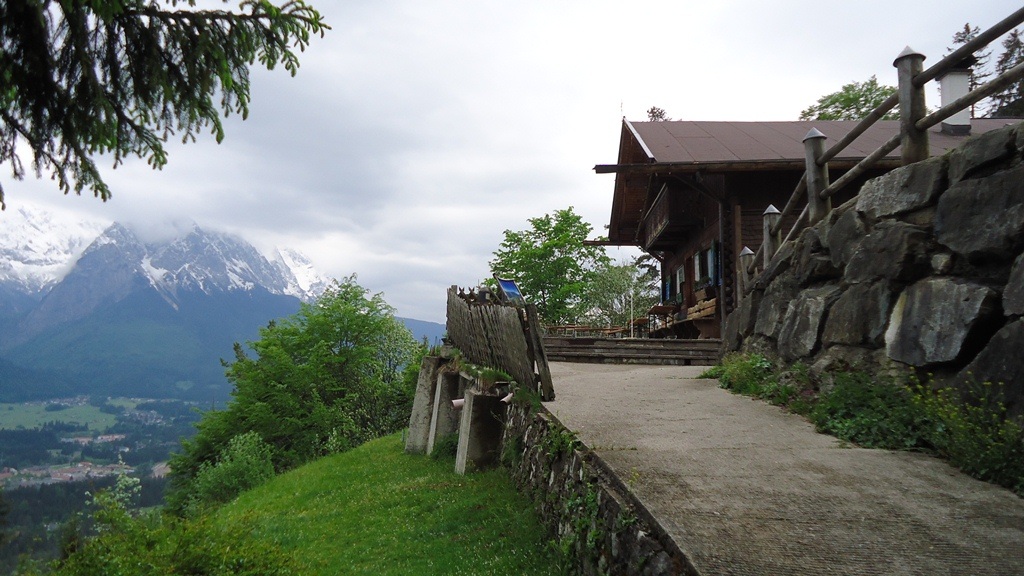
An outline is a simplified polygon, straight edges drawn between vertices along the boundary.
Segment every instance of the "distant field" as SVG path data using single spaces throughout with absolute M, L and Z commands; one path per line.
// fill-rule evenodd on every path
M 65 410 L 55 411 L 46 411 L 44 404 L 37 403 L 27 404 L 16 404 L 0 403 L 0 429 L 37 428 L 47 422 L 57 421 L 70 423 L 87 424 L 90 431 L 104 431 L 115 423 L 116 415 L 101 412 L 98 407 L 87 405 L 71 407 Z M 135 403 L 126 399 L 111 400 L 111 404 L 124 406 L 128 408 L 134 407 Z

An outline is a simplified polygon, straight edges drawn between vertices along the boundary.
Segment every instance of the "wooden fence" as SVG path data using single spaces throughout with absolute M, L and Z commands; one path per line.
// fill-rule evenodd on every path
M 793 214 L 798 206 L 807 202 L 784 241 L 795 237 L 803 228 L 816 224 L 830 212 L 830 198 L 900 146 L 904 166 L 929 158 L 928 129 L 1024 77 L 1024 61 L 987 83 L 929 114 L 925 103 L 924 88 L 927 83 L 948 72 L 999 37 L 1024 22 L 1024 8 L 1020 8 L 1008 17 L 949 54 L 927 70 L 922 69 L 925 56 L 908 48 L 893 62 L 898 72 L 898 91 L 883 102 L 842 139 L 828 150 L 824 149 L 825 134 L 813 128 L 805 138 L 805 173 L 781 212 L 771 207 L 765 212 L 764 239 L 757 253 L 745 247 L 740 255 L 741 295 L 749 292 L 757 275 L 766 267 L 782 243 L 783 219 Z M 898 106 L 900 115 L 901 131 L 834 182 L 829 182 L 828 163 L 888 112 Z
M 448 289 L 447 310 L 447 326 L 448 338 L 470 363 L 499 369 L 507 373 L 521 385 L 530 386 L 539 391 L 543 400 L 554 400 L 554 393 L 546 355 L 540 337 L 535 310 L 531 315 L 530 304 L 525 309 L 494 303 L 479 303 L 459 295 L 456 285 Z

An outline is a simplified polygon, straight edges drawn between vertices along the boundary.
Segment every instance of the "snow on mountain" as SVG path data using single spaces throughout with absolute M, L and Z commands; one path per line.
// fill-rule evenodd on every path
M 320 274 L 306 256 L 295 250 L 287 248 L 278 248 L 273 263 L 277 266 L 289 271 L 294 281 L 285 289 L 285 293 L 296 296 L 305 301 L 310 301 L 320 296 L 328 287 L 330 280 Z
M 0 283 L 10 284 L 25 294 L 37 294 L 45 292 L 63 278 L 88 246 L 110 225 L 110 221 L 86 220 L 76 215 L 22 207 L 6 210 L 0 216 Z
M 96 251 L 110 244 L 133 246 L 121 257 L 131 259 L 130 267 L 148 278 L 150 283 L 171 301 L 179 290 L 219 291 L 252 290 L 259 286 L 272 294 L 292 295 L 306 301 L 313 300 L 323 292 L 328 282 L 304 255 L 292 249 L 276 249 L 269 259 L 244 239 L 227 234 L 205 230 L 195 225 L 184 235 L 168 242 L 143 244 L 130 228 L 116 223 L 84 220 L 73 214 L 59 214 L 37 208 L 20 207 L 0 215 L 0 285 L 40 299 L 66 277 L 87 252 Z M 140 252 L 134 245 L 144 246 Z

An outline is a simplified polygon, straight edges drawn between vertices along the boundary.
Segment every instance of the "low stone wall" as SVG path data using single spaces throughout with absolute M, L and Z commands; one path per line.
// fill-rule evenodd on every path
M 724 349 L 766 352 L 790 362 L 803 361 L 817 374 L 832 369 L 888 370 L 894 367 L 936 375 L 938 379 L 961 385 L 971 381 L 1004 382 L 1008 406 L 1013 414 L 1024 414 L 1024 300 L 1024 126 L 1018 124 L 974 138 L 946 155 L 901 168 L 866 183 L 857 198 L 833 210 L 829 216 L 780 249 L 749 294 L 727 320 L 723 345 Z
M 597 456 L 588 450 L 545 409 L 515 401 L 508 409 L 502 445 L 502 460 L 519 489 L 535 501 L 542 521 L 569 556 L 579 574 L 587 575 L 608 574 L 637 575 L 696 574 L 680 550 L 643 506 Z

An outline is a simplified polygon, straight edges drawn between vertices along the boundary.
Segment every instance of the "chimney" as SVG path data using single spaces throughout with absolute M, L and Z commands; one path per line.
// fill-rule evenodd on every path
M 970 90 L 971 70 L 972 65 L 977 61 L 975 57 L 969 56 L 953 67 L 938 78 L 940 88 L 941 106 L 944 107 L 958 99 L 967 95 Z M 965 136 L 971 133 L 971 107 L 969 106 L 944 120 L 941 124 L 941 132 L 950 135 Z

